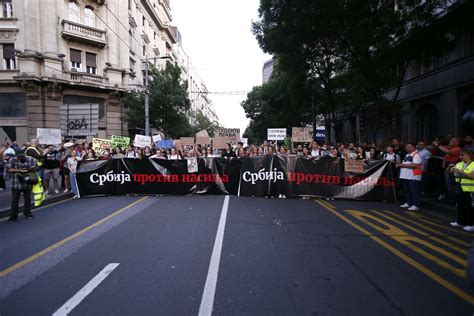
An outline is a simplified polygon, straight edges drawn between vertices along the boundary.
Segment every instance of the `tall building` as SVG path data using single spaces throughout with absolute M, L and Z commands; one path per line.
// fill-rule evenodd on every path
M 262 71 L 262 83 L 264 84 L 268 82 L 269 82 L 270 79 L 273 72 L 274 62 L 273 58 L 269 60 L 264 63 L 264 65 Z
M 0 138 L 7 136 L 21 143 L 36 136 L 36 128 L 61 128 L 63 136 L 80 138 L 91 135 L 102 137 L 127 134 L 127 128 L 124 122 L 124 109 L 120 101 L 123 91 L 142 88 L 145 61 L 158 65 L 167 61 L 154 58 L 173 54 L 173 47 L 177 42 L 176 33 L 170 25 L 172 18 L 169 0 L 130 0 L 124 1 L 84 0 L 0 0 L 0 68 Z

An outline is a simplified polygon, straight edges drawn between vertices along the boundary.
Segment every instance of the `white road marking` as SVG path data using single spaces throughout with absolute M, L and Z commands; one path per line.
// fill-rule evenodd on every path
M 52 315 L 55 316 L 63 316 L 67 315 L 84 300 L 87 296 L 115 270 L 119 265 L 119 263 L 110 263 L 101 271 L 80 290 L 63 305 Z
M 212 313 L 215 294 L 221 255 L 225 228 L 228 209 L 229 201 L 229 196 L 225 196 L 218 227 L 214 245 L 211 258 L 210 263 L 202 298 L 199 311 L 199 316 L 210 316 Z

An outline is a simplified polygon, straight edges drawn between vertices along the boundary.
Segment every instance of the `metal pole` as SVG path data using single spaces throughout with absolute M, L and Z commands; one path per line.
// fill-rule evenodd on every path
M 145 58 L 145 76 L 144 80 L 145 90 L 144 100 L 145 104 L 145 134 L 146 136 L 150 136 L 150 131 L 149 112 L 149 101 L 148 82 L 148 59 Z
M 316 115 L 314 99 L 314 89 L 313 89 L 311 97 L 311 107 L 312 117 L 313 135 L 313 140 L 316 141 Z

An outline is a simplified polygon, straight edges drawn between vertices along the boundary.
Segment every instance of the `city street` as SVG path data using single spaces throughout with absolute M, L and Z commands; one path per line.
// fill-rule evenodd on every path
M 248 198 L 232 196 L 146 197 L 123 196 L 68 200 L 47 206 L 34 212 L 35 220 L 26 220 L 21 216 L 17 223 L 0 222 L 0 315 L 174 315 L 293 315 L 471 315 L 474 311 L 474 292 L 470 291 L 464 278 L 468 250 L 472 234 L 450 227 L 447 221 L 427 213 L 403 211 L 398 205 L 378 202 Z

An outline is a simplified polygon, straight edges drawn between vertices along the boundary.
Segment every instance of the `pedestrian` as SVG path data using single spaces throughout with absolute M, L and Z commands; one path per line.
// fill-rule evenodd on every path
M 162 150 L 158 149 L 157 149 L 155 154 L 151 156 L 150 155 L 150 159 L 156 158 L 157 159 L 165 159 L 167 158 L 163 156 L 163 154 Z
M 389 161 L 395 164 L 397 164 L 401 163 L 401 158 L 398 154 L 394 152 L 394 149 L 392 145 L 388 145 L 386 148 L 386 152 L 383 156 L 383 160 Z
M 457 197 L 457 209 L 458 213 L 456 221 L 451 223 L 452 226 L 459 227 L 463 227 L 463 229 L 470 232 L 474 231 L 474 206 L 473 208 L 474 200 L 474 162 L 472 161 L 473 153 L 468 150 L 462 150 L 460 155 L 461 159 L 452 170 L 457 183 L 460 185 L 461 189 Z
M 40 178 L 43 178 L 43 167 L 42 169 L 43 163 L 43 154 L 41 148 L 40 148 L 38 139 L 32 139 L 29 146 L 27 146 L 25 154 L 35 160 L 37 165 L 37 171 Z
M 407 154 L 400 165 L 400 163 L 396 164 L 396 167 L 400 168 L 400 178 L 403 182 L 404 192 L 405 190 L 406 203 L 399 207 L 406 208 L 411 211 L 418 211 L 420 206 L 421 190 L 422 163 L 422 159 L 413 143 L 407 143 L 406 148 Z
M 320 148 L 318 143 L 316 142 L 312 142 L 311 149 L 311 155 L 312 157 L 316 157 L 320 156 Z
M 235 152 L 233 151 L 230 143 L 227 143 L 224 150 L 223 150 L 222 154 L 222 158 L 229 159 L 235 158 Z
M 70 172 L 70 177 L 71 189 L 74 195 L 73 198 L 79 198 L 79 194 L 78 190 L 76 174 L 77 172 L 77 168 L 78 162 L 82 160 L 82 157 L 78 156 L 76 151 L 74 149 L 71 153 L 71 157 L 67 159 L 67 166 Z
M 122 149 L 120 147 L 116 147 L 114 150 L 114 154 L 112 155 L 112 159 L 120 159 L 125 158 L 125 156 L 122 152 Z
M 51 145 L 47 147 L 43 153 L 44 159 L 43 163 L 44 173 L 44 186 L 46 197 L 49 193 L 50 182 L 52 179 L 52 182 L 54 193 L 59 194 L 59 183 L 60 175 L 59 171 L 60 163 L 60 153 L 57 151 L 55 146 Z
M 173 147 L 172 149 L 171 147 L 170 156 L 167 158 L 170 160 L 181 160 L 182 158 L 182 157 L 177 151 L 175 147 Z
M 21 195 L 23 192 L 24 202 L 24 209 L 23 213 L 26 219 L 32 219 L 33 217 L 31 210 L 31 204 L 32 184 L 28 180 L 28 176 L 35 172 L 36 174 L 37 163 L 33 158 L 26 156 L 24 151 L 20 149 L 16 152 L 16 156 L 9 159 L 5 167 L 5 172 L 11 174 L 11 187 L 12 193 L 11 212 L 9 222 L 16 221 L 19 213 L 19 203 Z

